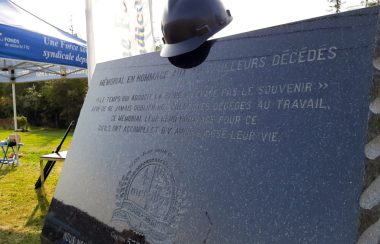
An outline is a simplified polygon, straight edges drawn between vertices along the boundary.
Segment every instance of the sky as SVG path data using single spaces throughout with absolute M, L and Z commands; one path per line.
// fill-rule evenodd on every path
M 327 0 L 233 0 L 222 0 L 226 8 L 230 10 L 233 17 L 232 23 L 214 37 L 220 37 L 282 24 L 324 15 L 333 13 Z M 73 26 L 74 32 L 81 38 L 86 40 L 85 0 L 11 0 L 25 9 L 55 26 L 70 33 L 70 27 Z M 156 38 L 160 38 L 160 23 L 163 7 L 167 0 L 152 0 L 153 10 L 153 18 L 154 34 Z M 344 0 L 343 11 L 357 8 L 360 6 L 361 0 Z M 103 0 L 106 1 L 116 1 L 114 0 Z

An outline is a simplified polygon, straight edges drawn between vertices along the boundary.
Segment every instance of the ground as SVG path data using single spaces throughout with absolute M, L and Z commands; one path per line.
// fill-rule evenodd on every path
M 63 163 L 61 162 L 57 163 L 47 179 L 45 186 L 45 196 L 42 195 L 40 190 L 35 190 L 34 185 L 39 175 L 39 159 L 40 155 L 47 154 L 56 149 L 60 142 L 65 132 L 64 130 L 57 130 L 38 128 L 33 128 L 28 132 L 20 132 L 21 138 L 21 142 L 25 144 L 19 151 L 25 155 L 21 159 L 21 163 L 18 167 L 14 166 L 3 165 L 0 169 L 0 243 L 4 244 L 11 243 L 40 243 L 40 235 L 49 204 L 53 196 L 58 179 Z M 12 131 L 0 130 L 0 140 L 3 140 L 13 133 Z M 69 134 L 61 150 L 68 150 L 72 135 L 73 134 Z M 0 157 L 2 153 L 0 150 Z

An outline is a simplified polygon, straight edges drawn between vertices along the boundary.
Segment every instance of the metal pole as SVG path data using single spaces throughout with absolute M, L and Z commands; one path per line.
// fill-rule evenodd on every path
M 14 131 L 17 131 L 17 118 L 16 103 L 16 97 L 15 82 L 12 82 L 12 92 L 13 102 L 13 106 L 14 122 Z
M 16 142 L 16 148 L 15 159 L 16 165 L 19 165 L 18 158 L 19 160 L 18 153 L 19 155 L 19 150 L 18 146 L 19 143 L 17 131 L 17 118 L 16 101 L 16 94 L 15 83 L 14 70 L 11 71 L 12 87 L 12 91 L 13 105 L 14 123 L 14 127 Z
M 85 10 L 86 18 L 86 22 L 87 32 L 86 30 L 87 38 L 87 47 L 88 73 L 88 85 L 90 88 L 91 84 L 91 81 L 94 70 L 96 65 L 95 54 L 95 44 L 94 33 L 93 22 L 92 1 L 90 0 L 86 0 Z

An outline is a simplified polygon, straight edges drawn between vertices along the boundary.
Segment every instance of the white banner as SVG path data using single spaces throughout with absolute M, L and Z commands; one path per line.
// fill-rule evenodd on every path
M 87 0 L 87 39 L 88 43 L 93 42 L 93 50 L 89 49 L 88 52 L 93 59 L 94 63 L 98 63 L 125 57 L 132 56 L 154 51 L 154 39 L 152 33 L 152 29 L 150 4 L 150 0 Z M 89 63 L 91 64 L 91 59 Z

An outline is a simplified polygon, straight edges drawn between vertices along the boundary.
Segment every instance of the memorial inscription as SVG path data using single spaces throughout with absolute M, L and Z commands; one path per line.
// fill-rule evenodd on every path
M 192 64 L 186 65 L 186 58 L 165 59 L 154 53 L 99 64 L 94 74 L 90 89 L 81 113 L 68 157 L 45 223 L 42 235 L 43 242 L 82 243 L 340 243 L 355 243 L 358 238 L 359 196 L 362 189 L 364 152 L 368 115 L 368 103 L 372 82 L 372 60 L 379 9 L 373 8 L 344 13 L 266 29 L 215 40 L 194 51 Z
M 105 116 L 110 118 L 107 124 L 99 124 L 97 130 L 101 132 L 145 133 L 180 136 L 189 136 L 201 138 L 213 138 L 235 140 L 241 140 L 265 142 L 279 142 L 281 132 L 274 130 L 258 131 L 255 127 L 263 127 L 257 114 L 260 111 L 273 112 L 277 110 L 331 110 L 325 97 L 318 97 L 318 93 L 329 88 L 329 84 L 325 82 L 303 82 L 287 83 L 281 82 L 277 84 L 241 87 L 202 87 L 202 90 L 193 90 L 167 91 L 163 93 L 153 93 L 135 94 L 123 96 L 96 97 L 90 112 L 104 113 Z M 198 114 L 200 113 L 182 115 L 186 112 L 207 112 L 207 114 Z M 186 81 L 186 76 L 183 71 L 181 77 Z M 123 78 L 110 78 L 110 80 L 123 80 Z M 128 77 L 137 77 L 142 75 L 128 75 Z M 199 99 L 209 99 L 205 102 L 200 102 Z M 215 129 L 219 126 L 224 126 L 224 129 Z M 291 97 L 296 94 L 299 98 Z M 102 80 L 98 85 L 102 86 Z

